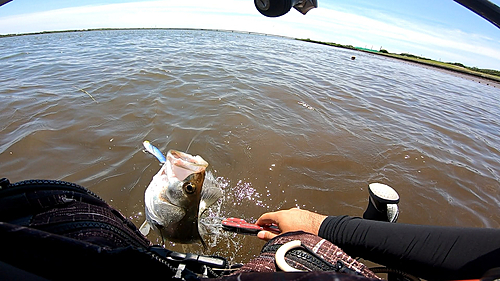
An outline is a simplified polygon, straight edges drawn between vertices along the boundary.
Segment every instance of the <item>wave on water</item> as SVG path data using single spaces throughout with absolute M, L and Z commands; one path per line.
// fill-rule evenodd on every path
M 142 152 L 142 142 L 149 139 L 162 150 L 175 149 L 201 155 L 224 186 L 224 196 L 212 216 L 235 216 L 254 221 L 264 212 L 297 206 L 326 214 L 361 215 L 367 203 L 367 185 L 372 182 L 388 183 L 399 192 L 402 199 L 400 221 L 410 223 L 500 227 L 500 215 L 491 211 L 500 208 L 500 154 L 499 89 L 441 72 L 374 55 L 278 37 L 226 32 L 185 30 L 120 30 L 48 34 L 0 38 L 0 90 L 2 101 L 0 105 L 0 165 L 3 175 L 13 182 L 33 178 L 66 180 L 88 187 L 140 225 L 144 219 L 143 192 L 159 167 L 153 158 Z M 216 241 L 213 252 L 222 255 L 231 253 L 235 260 L 243 261 L 261 248 L 255 237 L 232 236 Z

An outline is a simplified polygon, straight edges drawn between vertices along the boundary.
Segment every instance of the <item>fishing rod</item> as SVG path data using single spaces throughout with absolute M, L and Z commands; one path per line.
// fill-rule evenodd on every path
M 0 0 L 0 6 L 1 6 L 13 0 Z
M 500 7 L 491 2 L 487 0 L 453 0 L 456 2 L 467 8 L 487 20 L 493 24 L 498 28 L 500 28 Z
M 318 7 L 317 0 L 254 0 L 254 3 L 258 11 L 262 14 L 268 17 L 279 17 L 289 12 L 292 6 L 293 7 L 304 15 L 310 10 Z M 500 29 L 500 7 L 487 0 L 453 0 L 456 2 L 477 14 L 490 22 Z

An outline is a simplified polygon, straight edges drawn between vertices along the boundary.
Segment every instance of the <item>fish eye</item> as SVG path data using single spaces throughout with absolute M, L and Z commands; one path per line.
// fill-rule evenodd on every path
M 183 185 L 183 188 L 186 193 L 191 194 L 195 192 L 196 190 L 196 186 L 189 182 L 188 182 Z

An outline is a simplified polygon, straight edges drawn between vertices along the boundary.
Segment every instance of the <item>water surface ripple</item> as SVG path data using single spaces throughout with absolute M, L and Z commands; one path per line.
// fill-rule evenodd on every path
M 223 32 L 168 30 L 122 30 L 33 35 L 0 39 L 0 135 L 0 161 L 2 176 L 14 181 L 35 178 L 67 180 L 86 186 L 104 198 L 139 226 L 143 220 L 143 192 L 159 167 L 155 159 L 142 151 L 141 142 L 148 139 L 165 152 L 172 148 L 203 155 L 224 187 L 225 197 L 212 213 L 221 216 L 237 216 L 252 221 L 263 212 L 297 206 L 326 214 L 361 215 L 367 203 L 367 184 L 373 182 L 383 182 L 396 188 L 402 197 L 400 222 L 423 224 L 500 227 L 500 143 L 500 89 L 481 84 L 434 70 L 368 54 L 276 37 Z M 242 262 L 257 254 L 263 244 L 255 238 L 221 233 L 211 238 L 212 252 Z M 180 245 L 166 245 L 179 251 Z M 149 235 L 157 243 L 158 237 Z

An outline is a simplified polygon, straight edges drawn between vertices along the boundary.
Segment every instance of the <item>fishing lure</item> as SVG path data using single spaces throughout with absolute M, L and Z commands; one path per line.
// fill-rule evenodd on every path
M 160 163 L 163 164 L 166 162 L 166 158 L 159 149 L 146 140 L 146 141 L 143 142 L 143 147 L 144 145 L 145 150 L 157 158 Z

